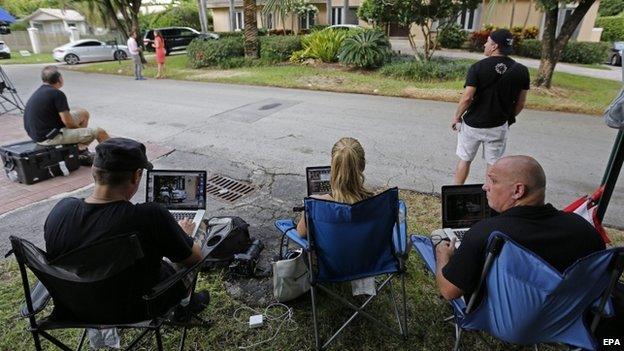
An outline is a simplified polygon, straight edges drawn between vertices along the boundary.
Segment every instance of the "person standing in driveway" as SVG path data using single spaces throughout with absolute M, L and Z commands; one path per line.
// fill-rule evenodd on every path
M 158 79 L 166 78 L 164 73 L 165 69 L 165 62 L 166 50 L 164 38 L 159 30 L 154 30 L 154 40 L 153 47 L 155 48 L 156 60 L 158 66 L 158 70 L 157 74 L 155 78 Z
M 472 65 L 468 71 L 465 85 L 465 89 L 451 124 L 452 131 L 458 131 L 458 137 L 456 153 L 459 158 L 454 177 L 454 183 L 458 185 L 464 184 L 469 174 L 471 163 L 475 157 L 480 145 L 483 144 L 483 157 L 486 161 L 488 170 L 505 152 L 508 131 L 508 127 L 515 122 L 515 117 L 521 112 L 524 107 L 530 84 L 529 72 L 525 66 L 507 56 L 513 51 L 513 37 L 510 31 L 506 29 L 497 29 L 490 34 L 484 48 L 484 54 L 486 58 Z
M 128 50 L 131 56 L 133 61 L 134 67 L 135 80 L 146 80 L 142 75 L 142 68 L 143 68 L 140 56 L 140 49 L 137 42 L 137 33 L 135 29 L 131 33 L 127 43 Z

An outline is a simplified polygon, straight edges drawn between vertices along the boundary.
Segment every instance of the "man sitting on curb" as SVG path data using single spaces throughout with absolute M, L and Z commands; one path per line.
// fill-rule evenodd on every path
M 193 222 L 188 219 L 177 222 L 166 208 L 157 203 L 146 203 L 134 204 L 129 201 L 137 191 L 142 177 L 143 169 L 151 169 L 152 165 L 147 159 L 145 146 L 137 141 L 123 138 L 111 138 L 98 145 L 92 170 L 95 182 L 92 194 L 86 198 L 66 198 L 57 203 L 47 217 L 44 227 L 44 238 L 49 260 L 86 245 L 116 236 L 137 233 L 145 257 L 137 263 L 137 267 L 141 272 L 133 283 L 137 288 L 136 304 L 123 301 L 123 306 L 130 306 L 123 313 L 130 321 L 140 321 L 146 319 L 147 313 L 141 303 L 141 296 L 160 282 L 175 274 L 174 267 L 162 259 L 166 257 L 172 262 L 188 267 L 197 263 L 202 259 L 200 247 L 190 236 L 194 228 Z M 177 304 L 186 297 L 191 286 L 190 282 L 184 282 L 171 291 L 169 295 L 163 297 L 162 310 L 166 311 Z M 193 295 L 188 306 L 182 312 L 198 313 L 208 304 L 209 297 L 207 293 L 198 293 Z
M 43 83 L 32 95 L 27 102 L 24 113 L 24 126 L 31 139 L 40 145 L 78 144 L 81 149 L 80 159 L 82 164 L 90 166 L 92 162 L 92 156 L 88 150 L 88 146 L 95 138 L 100 143 L 108 139 L 109 135 L 102 128 L 88 128 L 89 114 L 86 110 L 80 109 L 70 112 L 66 96 L 60 89 L 63 87 L 64 81 L 62 75 L 55 66 L 47 66 L 43 68 L 41 76 Z
M 474 293 L 483 268 L 489 235 L 494 231 L 499 231 L 536 254 L 562 273 L 578 259 L 605 248 L 604 242 L 591 224 L 576 214 L 559 211 L 549 204 L 545 204 L 546 179 L 543 169 L 536 160 L 528 156 L 510 156 L 499 159 L 488 171 L 486 183 L 483 188 L 487 193 L 488 205 L 500 214 L 495 217 L 485 219 L 472 226 L 465 235 L 459 248 L 455 251 L 455 242 L 442 242 L 436 246 L 436 280 L 440 293 L 445 299 L 450 300 Z

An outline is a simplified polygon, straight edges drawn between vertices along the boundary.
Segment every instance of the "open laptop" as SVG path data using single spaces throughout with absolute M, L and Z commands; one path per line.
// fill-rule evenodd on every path
M 331 166 L 319 166 L 317 167 L 307 167 L 306 170 L 307 192 L 307 196 L 316 195 L 323 195 L 331 193 L 330 176 L 331 170 Z
M 472 225 L 485 218 L 492 217 L 495 213 L 488 205 L 486 194 L 482 188 L 483 184 L 472 184 L 468 185 L 453 185 L 443 186 L 441 191 L 442 203 L 442 225 L 444 233 L 451 239 L 456 238 L 456 247 L 458 247 L 465 233 Z
M 156 202 L 164 205 L 170 212 L 177 221 L 186 218 L 192 219 L 195 225 L 193 232 L 193 236 L 195 236 L 205 214 L 206 204 L 206 187 L 207 171 L 178 170 L 148 170 L 147 174 L 146 191 L 146 202 Z

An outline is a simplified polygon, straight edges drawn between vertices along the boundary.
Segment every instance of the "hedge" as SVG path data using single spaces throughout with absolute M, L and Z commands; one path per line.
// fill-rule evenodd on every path
M 294 52 L 302 49 L 301 38 L 300 36 L 268 36 L 259 38 L 261 47 L 260 52 L 261 58 L 268 61 L 276 62 L 280 62 L 288 60 L 292 54 Z
M 199 68 L 211 66 L 217 66 L 234 57 L 244 57 L 244 42 L 242 37 L 222 37 L 217 40 L 203 40 L 199 39 L 193 40 L 186 50 L 190 65 L 194 68 Z
M 616 17 L 613 17 L 601 17 L 596 20 L 596 27 L 600 27 L 604 29 L 603 30 L 601 40 L 610 42 L 613 41 L 624 41 L 624 16 L 620 16 Z
M 599 63 L 604 63 L 608 58 L 609 51 L 611 46 L 607 43 L 601 42 L 596 43 L 592 42 L 579 42 L 569 41 L 564 50 L 561 62 L 588 64 Z M 541 57 L 541 49 L 542 45 L 541 41 L 534 39 L 523 40 L 519 45 L 518 50 L 518 55 L 538 59 Z

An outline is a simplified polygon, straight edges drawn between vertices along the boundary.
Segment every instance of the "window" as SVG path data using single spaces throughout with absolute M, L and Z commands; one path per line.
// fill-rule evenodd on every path
M 100 46 L 101 44 L 100 42 L 96 41 L 88 41 L 75 46 L 76 47 L 91 47 Z
M 237 31 L 245 30 L 244 29 L 244 13 L 241 11 L 236 11 L 235 14 L 235 26 L 234 30 Z
M 299 28 L 302 29 L 309 29 L 310 27 L 315 25 L 315 12 L 313 11 L 309 11 L 304 15 L 300 16 Z
M 194 32 L 190 30 L 186 29 L 182 29 L 180 32 L 180 36 L 185 37 L 194 37 L 198 35 Z
M 342 7 L 333 7 L 332 10 L 332 25 L 342 24 Z
M 481 5 L 473 10 L 464 9 L 458 16 L 457 22 L 464 30 L 473 31 L 477 28 L 479 18 L 478 17 Z
M 75 28 L 77 27 L 76 23 L 70 23 L 72 22 L 68 23 L 67 24 L 67 25 L 69 28 L 73 28 L 71 27 Z
M 266 28 L 269 29 L 274 29 L 274 17 L 273 13 L 268 13 L 266 16 Z

